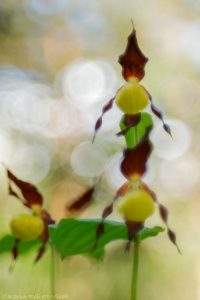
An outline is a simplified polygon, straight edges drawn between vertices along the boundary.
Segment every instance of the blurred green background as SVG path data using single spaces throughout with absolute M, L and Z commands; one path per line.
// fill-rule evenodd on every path
M 159 121 L 155 119 L 155 128 L 151 136 L 155 147 L 149 163 L 149 171 L 144 179 L 158 195 L 158 199 L 169 208 L 170 213 L 169 224 L 175 231 L 183 256 L 179 255 L 168 239 L 165 233 L 142 243 L 141 253 L 138 300 L 148 299 L 199 300 L 200 296 L 200 203 L 199 199 L 200 159 L 199 151 L 200 147 L 199 129 L 200 93 L 199 77 L 200 71 L 200 2 L 196 0 L 132 0 L 123 1 L 87 0 L 0 0 L 0 161 L 6 164 L 20 178 L 36 184 L 44 195 L 46 207 L 57 221 L 68 216 L 66 206 L 96 181 L 101 176 L 92 206 L 82 213 L 81 217 L 100 217 L 103 208 L 110 200 L 115 191 L 124 181 L 119 171 L 119 163 L 124 143 L 123 138 L 115 137 L 121 115 L 120 111 L 115 107 L 105 116 L 103 126 L 93 147 L 91 141 L 95 122 L 103 106 L 123 83 L 118 57 L 125 49 L 127 37 L 132 30 L 131 17 L 135 25 L 139 44 L 149 60 L 146 69 L 146 75 L 142 83 L 152 94 L 156 105 L 162 109 L 172 129 L 173 140 L 165 134 Z M 101 263 L 94 262 L 85 257 L 73 257 L 62 262 L 57 258 L 57 278 L 56 287 L 58 296 L 62 299 L 77 300 L 81 299 L 92 300 L 104 299 L 123 300 L 129 299 L 131 267 L 131 254 L 124 253 L 124 242 L 116 242 L 108 245 L 105 260 Z M 1 255 L 0 260 L 0 298 L 5 299 L 29 299 L 29 294 L 39 298 L 49 294 L 49 252 L 38 265 L 33 265 L 34 253 L 29 253 L 18 260 L 13 272 L 9 273 L 10 255 Z M 9 232 L 9 222 L 12 217 L 27 210 L 12 197 L 7 197 L 7 181 L 4 169 L 1 165 L 0 174 L 0 213 L 1 217 L 0 228 L 1 236 Z M 163 225 L 157 213 L 148 221 L 148 225 Z M 115 211 L 110 218 L 121 219 Z

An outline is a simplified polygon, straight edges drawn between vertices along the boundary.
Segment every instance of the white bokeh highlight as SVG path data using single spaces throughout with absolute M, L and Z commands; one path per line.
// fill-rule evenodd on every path
M 175 161 L 163 161 L 160 166 L 159 171 L 159 180 L 163 188 L 171 195 L 186 195 L 187 193 L 191 193 L 194 188 L 198 184 L 200 176 L 200 166 L 198 161 L 195 157 L 191 156 L 187 157 L 183 157 L 178 159 L 174 162 Z
M 109 185 L 113 190 L 117 190 L 119 188 L 127 181 L 125 177 L 122 174 L 120 170 L 120 165 L 122 158 L 122 153 L 118 153 L 114 155 L 113 156 L 109 161 L 105 169 L 104 173 L 106 180 Z
M 103 171 L 108 158 L 108 155 L 105 150 L 101 145 L 101 143 L 96 142 L 92 145 L 91 141 L 85 141 L 76 146 L 72 153 L 71 158 L 71 165 L 73 170 L 77 175 L 89 177 L 96 177 L 101 175 Z
M 35 184 L 41 182 L 47 175 L 50 169 L 51 161 L 51 154 L 48 148 L 39 144 L 34 144 L 28 145 L 24 144 L 20 144 L 19 147 L 15 148 L 15 150 L 8 164 L 9 167 L 14 174 L 22 180 L 24 180 Z
M 31 13 L 36 13 L 40 15 L 46 16 L 50 16 L 58 14 L 62 12 L 62 11 L 66 6 L 67 5 L 66 0 L 56 0 L 58 1 L 52 0 L 41 0 L 43 1 L 37 0 L 28 0 L 27 2 L 26 0 L 27 7 L 26 7 L 30 14 Z
M 186 153 L 190 146 L 192 138 L 191 133 L 187 125 L 183 122 L 179 120 L 166 120 L 166 123 L 170 126 L 172 134 L 172 138 L 171 139 L 170 135 L 165 132 L 161 123 L 155 127 L 152 133 L 151 138 L 154 145 L 155 154 L 161 158 L 167 159 L 170 160 L 175 159 L 182 156 L 182 155 Z
M 0 133 L 0 164 L 2 163 L 7 164 L 10 160 L 10 156 L 11 158 L 13 146 L 11 141 L 10 136 L 6 131 L 1 130 Z
M 82 115 L 80 111 L 69 102 L 68 103 L 62 99 L 49 99 L 47 104 L 46 102 L 46 105 L 47 113 L 49 117 L 48 121 L 45 125 L 44 129 L 42 132 L 45 136 L 53 138 L 66 137 L 71 136 L 71 140 L 73 138 L 72 137 L 83 132 L 85 127 L 85 123 Z
M 91 61 L 87 60 L 79 59 L 63 70 L 61 81 L 61 87 L 64 95 L 71 98 L 75 101 L 77 105 L 87 105 L 93 104 L 97 102 L 102 101 L 102 97 L 106 96 L 111 95 L 115 87 L 116 81 L 116 76 L 114 71 L 112 67 L 107 63 L 103 61 Z

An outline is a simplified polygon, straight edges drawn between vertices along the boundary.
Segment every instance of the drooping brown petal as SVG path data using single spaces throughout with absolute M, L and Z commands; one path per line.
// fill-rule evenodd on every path
M 116 194 L 116 198 L 117 198 L 121 197 L 125 195 L 130 185 L 130 183 L 131 182 L 127 181 L 117 190 Z
M 154 114 L 162 121 L 164 130 L 172 137 L 172 135 L 171 130 L 169 125 L 165 123 L 163 115 L 161 111 L 154 105 L 152 96 L 151 95 L 147 90 L 143 87 L 147 93 L 149 97 L 151 109 Z
M 20 190 L 24 198 L 23 204 L 26 206 L 30 208 L 35 204 L 42 206 L 43 201 L 43 197 L 34 185 L 27 182 L 21 180 L 16 177 L 11 171 L 7 169 L 7 175 L 9 180 L 14 183 Z M 11 184 L 9 184 L 9 192 L 10 194 L 15 196 L 20 199 L 16 192 L 15 193 L 11 187 Z
M 159 205 L 159 212 L 162 220 L 163 220 L 165 224 L 168 222 L 168 217 L 169 213 L 168 210 L 164 205 L 160 204 Z
M 49 213 L 45 210 L 42 210 L 40 214 L 40 216 L 43 220 L 44 224 L 44 229 L 42 233 L 39 238 L 43 243 L 46 243 L 49 239 L 49 230 L 48 225 L 55 224 L 55 222 L 51 217 Z
M 98 243 L 99 238 L 103 235 L 104 231 L 104 220 L 111 214 L 113 210 L 114 202 L 116 200 L 116 196 L 111 203 L 112 204 L 110 204 L 104 208 L 102 215 L 102 219 L 98 226 L 97 225 L 96 234 L 96 238 L 93 248 L 93 252 L 96 248 Z
M 24 204 L 24 199 L 21 198 L 13 189 L 11 185 L 11 183 L 9 180 L 8 185 L 8 191 L 9 195 L 13 196 L 17 198 Z
M 170 240 L 176 247 L 179 253 L 179 254 L 183 254 L 182 253 L 177 243 L 176 239 L 176 235 L 172 230 L 168 228 L 167 231 L 168 236 Z
M 34 262 L 36 263 L 42 258 L 46 251 L 46 243 L 43 243 L 39 249 L 38 248 L 38 252 Z
M 116 134 L 118 136 L 126 135 L 126 134 L 129 130 L 131 128 L 135 126 L 140 122 L 141 118 L 141 113 L 137 113 L 139 114 L 131 115 L 125 114 L 124 116 L 123 123 L 125 124 L 126 128 Z
M 143 176 L 146 171 L 146 164 L 149 157 L 152 151 L 152 144 L 149 139 L 149 133 L 151 129 L 148 129 L 148 130 L 140 142 L 133 148 L 129 148 L 124 150 L 123 157 L 123 159 L 121 163 L 121 171 L 124 176 L 128 179 L 133 176 L 136 175 Z
M 85 191 L 81 196 L 74 200 L 72 204 L 71 205 L 67 207 L 67 210 L 71 212 L 78 211 L 79 211 L 84 208 L 92 201 L 92 197 L 93 197 L 95 189 L 94 186 L 90 188 Z
M 15 239 L 14 244 L 12 251 L 12 255 L 14 260 L 16 260 L 18 256 L 18 249 L 19 239 Z
M 103 235 L 104 231 L 104 221 L 113 211 L 113 207 L 115 202 L 118 198 L 123 196 L 127 191 L 130 185 L 130 183 L 131 182 L 127 181 L 117 190 L 116 194 L 113 199 L 113 200 L 109 205 L 104 208 L 102 215 L 102 220 L 100 224 L 98 226 L 96 232 L 96 240 L 94 245 L 93 250 L 95 250 L 97 246 L 99 238 Z
M 104 208 L 102 215 L 102 220 L 97 227 L 96 234 L 96 240 L 94 245 L 93 250 L 95 250 L 97 246 L 99 238 L 103 235 L 104 231 L 104 221 L 113 211 L 113 207 L 116 200 L 125 193 L 125 192 L 128 188 L 129 184 L 129 182 L 126 182 L 117 192 L 113 200 L 109 205 Z
M 103 107 L 102 109 L 102 113 L 101 115 L 96 122 L 95 127 L 95 131 L 93 136 L 92 143 L 94 142 L 96 135 L 99 129 L 101 128 L 102 124 L 103 117 L 106 112 L 110 110 L 111 110 L 112 107 L 115 99 L 115 96 L 109 100 Z
M 42 209 L 40 213 L 40 215 L 44 222 L 49 225 L 51 224 L 55 224 L 55 222 L 50 215 L 46 210 Z
M 160 215 L 160 216 L 162 220 L 165 224 L 167 228 L 167 233 L 170 240 L 176 247 L 179 253 L 181 254 L 181 251 L 177 243 L 176 238 L 176 234 L 169 228 L 168 221 L 168 217 L 169 213 L 167 208 L 157 200 L 156 194 L 143 182 L 141 184 L 143 189 L 151 195 L 155 202 L 156 203 L 157 203 Z
M 168 124 L 167 125 L 164 121 L 162 112 L 154 105 L 152 101 L 151 102 L 151 109 L 154 114 L 162 121 L 164 130 L 172 137 L 171 130 Z
M 118 62 L 121 64 L 122 68 L 122 75 L 127 82 L 129 78 L 135 76 L 139 81 L 142 80 L 145 74 L 144 67 L 148 60 L 148 58 L 143 54 L 138 45 L 135 28 L 131 33 L 128 38 L 127 46 L 124 53 L 123 54 L 119 56 Z
M 96 249 L 99 238 L 103 235 L 104 231 L 104 225 L 103 221 L 97 226 L 96 235 L 96 239 L 94 247 L 94 251 Z
M 51 217 L 46 210 L 42 210 L 41 213 L 41 217 L 43 218 L 44 224 L 44 229 L 43 233 L 39 237 L 42 242 L 42 245 L 39 247 L 37 255 L 35 259 L 35 263 L 39 261 L 42 258 L 46 251 L 46 245 L 49 239 L 49 232 L 48 225 L 52 224 L 56 223 L 55 222 Z
M 149 194 L 153 199 L 156 204 L 158 202 L 157 199 L 155 192 L 151 190 L 147 184 L 142 181 L 140 181 L 140 185 L 141 189 L 144 189 L 148 194 L 149 192 Z
M 161 218 L 166 225 L 167 227 L 167 233 L 170 240 L 176 247 L 179 253 L 181 254 L 181 251 L 176 241 L 176 236 L 175 232 L 170 229 L 168 223 L 168 212 L 167 208 L 163 205 L 161 204 L 157 201 L 158 206 L 159 210 L 159 211 Z

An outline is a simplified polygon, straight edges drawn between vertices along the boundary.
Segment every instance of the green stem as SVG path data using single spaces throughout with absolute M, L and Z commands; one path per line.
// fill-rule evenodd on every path
M 55 256 L 54 249 L 53 245 L 50 245 L 51 250 L 50 265 L 50 292 L 51 296 L 50 299 L 55 300 L 56 300 L 56 296 L 55 283 Z
M 138 274 L 139 256 L 139 241 L 136 237 L 134 240 L 133 255 L 132 272 L 132 277 L 131 294 L 131 300 L 136 300 L 137 292 L 137 288 Z

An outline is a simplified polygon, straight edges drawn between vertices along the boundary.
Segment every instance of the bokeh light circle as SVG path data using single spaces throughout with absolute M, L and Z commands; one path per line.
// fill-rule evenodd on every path
M 102 173 L 104 169 L 105 164 L 108 158 L 108 156 L 106 152 L 103 148 L 100 143 L 96 142 L 93 145 L 90 141 L 86 141 L 81 143 L 73 150 L 71 157 L 71 164 L 73 171 L 77 174 L 81 176 L 92 177 L 100 176 Z
M 67 5 L 66 0 L 57 0 L 59 1 L 51 0 L 28 0 L 27 3 L 27 11 L 29 11 L 29 13 L 36 13 L 40 15 L 49 16 L 55 15 L 62 12 L 62 11 L 65 7 Z
M 79 59 L 63 70 L 62 75 L 61 82 L 61 86 L 63 93 L 66 97 L 71 97 L 78 104 L 84 105 L 88 105 L 92 104 L 96 102 L 102 101 L 102 97 L 107 96 L 112 94 L 115 87 L 116 81 L 116 77 L 115 73 L 113 69 L 109 64 L 104 61 L 91 61 L 87 60 Z
M 98 65 L 92 62 L 80 62 L 72 65 L 69 69 L 64 79 L 66 86 L 64 86 L 64 92 L 69 94 L 72 98 L 82 103 L 86 103 L 91 102 L 97 99 L 102 93 L 104 89 L 105 85 L 104 79 L 104 75 L 102 71 L 98 66 Z
M 159 171 L 159 180 L 161 184 L 161 186 L 171 194 L 178 195 L 183 195 L 187 193 L 189 193 L 194 189 L 198 182 L 200 177 L 199 164 L 199 163 L 195 157 L 191 156 L 187 157 L 183 157 L 176 160 L 175 164 L 174 161 L 163 161 L 160 166 Z
M 13 147 L 10 136 L 8 135 L 10 134 L 5 131 L 1 130 L 0 133 L 0 164 L 3 163 L 8 164 L 10 160 L 11 154 L 12 156 L 12 151 Z
M 21 179 L 35 184 L 41 182 L 47 175 L 50 169 L 51 161 L 51 154 L 48 148 L 42 145 L 38 144 L 26 145 L 28 144 L 20 144 L 17 148 L 13 154 L 11 160 L 10 158 L 9 166 L 12 172 Z
M 126 179 L 122 174 L 120 170 L 120 165 L 122 158 L 122 153 L 118 153 L 114 155 L 113 156 L 108 162 L 104 172 L 106 180 L 112 189 L 116 190 L 122 186 L 122 184 L 126 182 Z
M 171 139 L 170 135 L 165 132 L 161 123 L 155 127 L 155 128 L 152 133 L 151 137 L 152 141 L 155 146 L 154 151 L 155 149 L 155 154 L 161 158 L 167 159 L 172 160 L 170 159 L 175 159 L 182 156 L 185 152 L 186 153 L 190 146 L 192 137 L 191 138 L 191 133 L 187 125 L 183 122 L 179 120 L 167 120 L 166 123 L 170 126 L 172 134 L 172 138 Z

